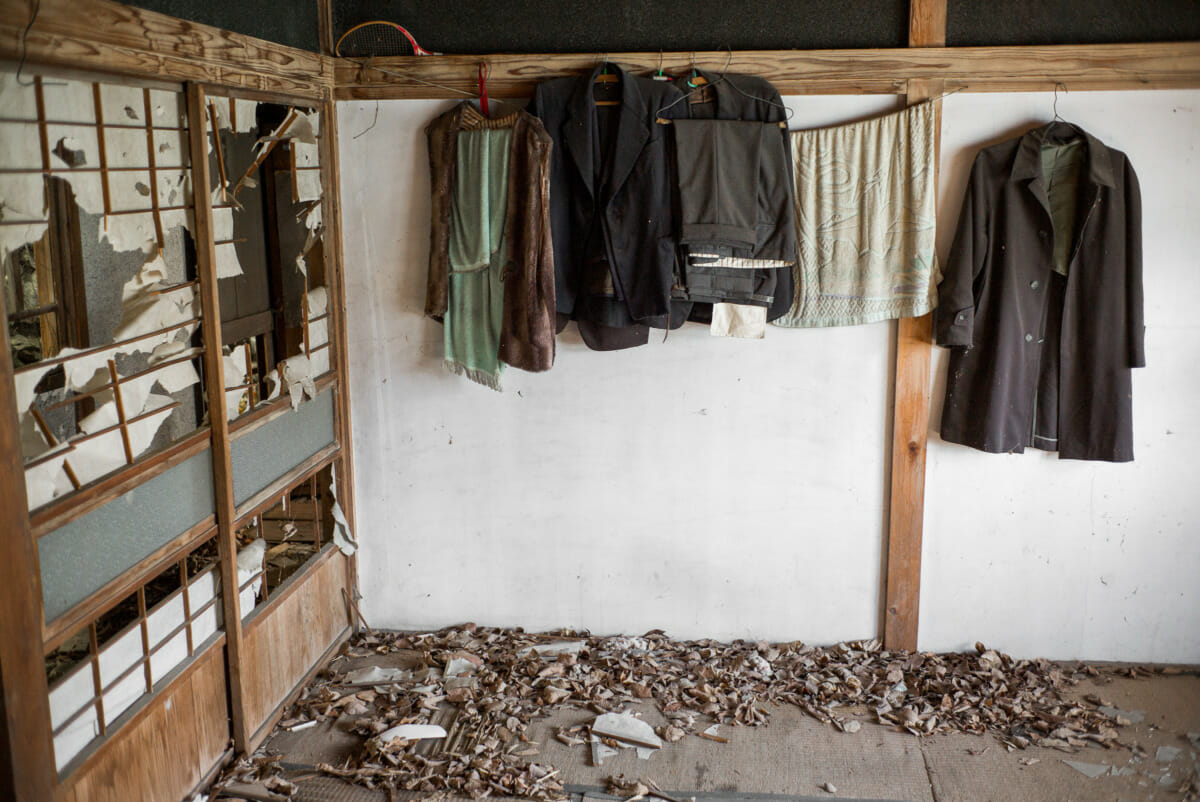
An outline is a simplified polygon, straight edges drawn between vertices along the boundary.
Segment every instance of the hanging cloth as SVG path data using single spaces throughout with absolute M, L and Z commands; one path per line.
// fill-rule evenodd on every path
M 934 103 L 925 102 L 892 114 L 852 124 L 791 133 L 795 172 L 798 255 L 795 301 L 787 314 L 773 322 L 786 327 L 813 327 L 855 325 L 882 320 L 925 315 L 936 305 Z
M 461 131 L 458 136 L 455 179 L 450 205 L 449 244 L 449 295 L 444 328 L 445 362 L 448 369 L 498 391 L 502 366 L 499 356 L 500 335 L 504 309 L 504 294 L 501 275 L 506 259 L 503 239 L 507 200 L 508 174 L 512 128 L 482 128 Z

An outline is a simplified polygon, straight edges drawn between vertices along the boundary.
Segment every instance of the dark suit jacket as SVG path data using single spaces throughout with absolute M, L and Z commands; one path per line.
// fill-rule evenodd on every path
M 548 80 L 537 87 L 528 111 L 541 119 L 553 141 L 550 188 L 557 312 L 569 316 L 580 293 L 584 251 L 592 226 L 600 226 L 615 287 L 634 321 L 658 326 L 665 325 L 670 307 L 670 293 L 676 257 L 676 235 L 667 147 L 669 131 L 655 119 L 687 116 L 686 101 L 664 109 L 681 96 L 679 90 L 668 84 L 634 76 L 611 64 L 621 83 L 621 109 L 616 134 L 606 162 L 598 171 L 593 161 L 598 137 L 593 85 L 601 67 L 586 76 Z M 596 173 L 609 178 L 597 186 Z
M 1120 461 L 1133 460 L 1132 433 L 1131 368 L 1145 365 L 1144 344 L 1140 194 L 1137 178 L 1125 155 L 1073 126 L 1060 123 L 1031 130 L 1023 136 L 982 150 L 975 160 L 951 252 L 941 283 L 934 324 L 939 345 L 951 346 L 941 438 L 991 452 L 1019 452 L 1032 443 L 1035 409 L 1043 409 L 1047 388 L 1058 396 L 1047 415 L 1056 416 L 1057 451 L 1062 458 Z M 1040 160 L 1042 141 L 1064 137 L 1084 140 L 1087 153 L 1079 174 L 1072 248 L 1066 278 L 1053 273 L 1055 231 Z

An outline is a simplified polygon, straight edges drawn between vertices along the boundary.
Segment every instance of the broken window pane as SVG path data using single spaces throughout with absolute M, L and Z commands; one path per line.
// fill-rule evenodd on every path
M 199 428 L 206 413 L 200 371 L 201 342 L 194 248 L 191 238 L 191 182 L 184 99 L 181 92 L 38 75 L 18 83 L 10 70 L 0 72 L 0 136 L 7 145 L 0 159 L 0 249 L 5 311 L 15 375 L 29 507 L 35 509 L 161 449 Z
M 239 545 L 239 583 L 242 589 L 242 616 L 246 615 L 256 606 L 266 602 L 285 581 L 319 553 L 324 545 L 333 541 L 335 524 L 331 466 L 327 466 L 284 493 L 273 506 L 243 523 L 236 533 Z
M 210 173 L 212 180 L 215 237 L 225 362 L 226 414 L 231 420 L 287 392 L 293 406 L 316 394 L 313 380 L 331 369 L 322 220 L 322 192 L 319 138 L 322 132 L 318 110 L 225 97 L 209 98 Z
M 74 633 L 45 657 L 56 765 L 59 771 L 97 737 L 110 731 L 117 719 L 141 697 L 156 688 L 189 657 L 199 653 L 220 628 L 220 595 L 217 568 L 218 545 L 215 537 L 204 542 Z

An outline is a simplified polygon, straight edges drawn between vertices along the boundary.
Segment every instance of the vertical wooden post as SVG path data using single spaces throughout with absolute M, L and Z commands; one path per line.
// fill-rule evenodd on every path
M 892 428 L 892 454 L 887 552 L 887 574 L 884 619 L 884 642 L 887 648 L 917 649 L 926 452 L 930 394 L 929 379 L 932 337 L 931 315 L 898 320 L 895 365 L 894 404 Z M 946 0 L 910 0 L 909 45 L 913 47 L 943 46 L 945 41 Z M 930 98 L 941 92 L 943 82 L 910 80 L 906 99 L 910 105 Z M 940 153 L 940 110 L 939 106 L 935 111 L 934 181 Z
M 0 691 L 0 798 L 18 800 L 51 800 L 56 782 L 51 723 L 41 635 L 43 622 L 42 595 L 36 548 L 29 525 L 18 414 L 6 315 L 0 308 Z
M 335 465 L 338 484 L 337 501 L 353 531 L 357 536 L 353 492 L 353 461 L 347 336 L 346 331 L 345 282 L 342 241 L 340 195 L 340 166 L 338 148 L 338 128 L 335 103 L 330 91 L 322 105 L 322 149 L 321 153 L 323 202 L 324 246 L 328 300 L 327 305 L 327 335 L 333 355 L 332 366 L 337 374 L 336 433 L 341 446 Z M 358 600 L 357 559 L 353 556 L 347 559 L 346 585 L 353 599 Z M 358 620 L 347 610 L 352 626 Z
M 332 12 L 333 0 L 318 0 L 319 43 L 322 55 L 327 56 L 333 56 L 334 38 Z
M 239 752 L 247 751 L 250 738 L 244 713 L 243 638 L 237 570 L 237 547 L 233 525 L 235 514 L 228 421 L 226 417 L 221 329 L 212 216 L 205 98 L 203 88 L 190 82 L 187 87 L 188 126 L 193 189 L 194 238 L 198 265 L 199 291 L 202 309 L 202 332 L 204 344 L 204 378 L 211 430 L 222 599 L 228 674 L 230 712 L 235 749 Z

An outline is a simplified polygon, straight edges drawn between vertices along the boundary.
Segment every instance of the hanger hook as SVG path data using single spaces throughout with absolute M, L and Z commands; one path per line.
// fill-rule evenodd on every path
M 694 76 L 696 69 L 696 58 L 695 51 L 691 51 L 690 56 L 691 65 L 691 69 Z
M 1055 121 L 1063 119 L 1059 115 L 1057 108 L 1058 98 L 1058 93 L 1060 86 L 1062 89 L 1064 94 L 1068 94 L 1068 89 L 1065 83 L 1056 81 L 1054 90 L 1053 109 Z
M 732 59 L 732 50 L 731 46 L 727 44 L 727 60 L 721 74 L 723 78 L 731 65 Z
M 660 50 L 658 66 L 657 75 L 663 75 L 663 70 L 664 52 Z

